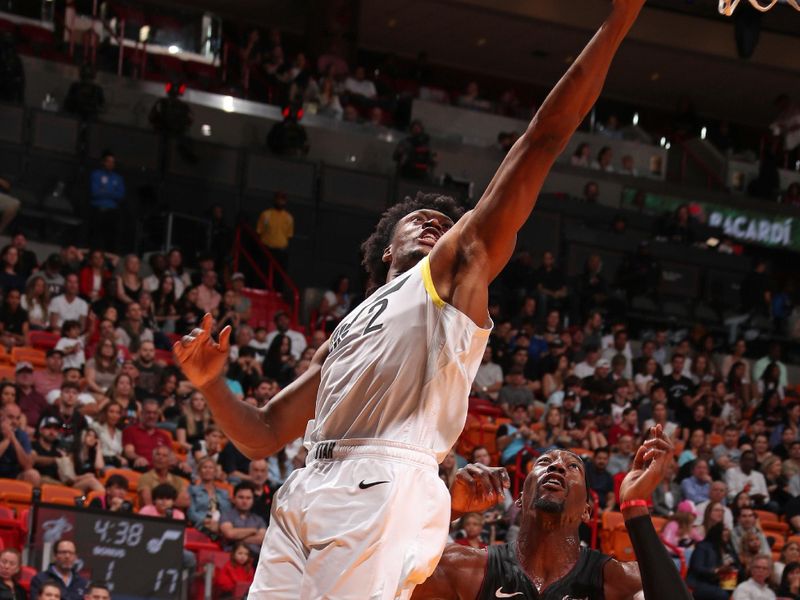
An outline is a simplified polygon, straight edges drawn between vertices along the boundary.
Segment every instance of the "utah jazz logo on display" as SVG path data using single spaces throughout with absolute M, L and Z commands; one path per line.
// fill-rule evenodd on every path
M 398 281 L 387 290 L 374 298 L 370 299 L 369 303 L 365 302 L 362 308 L 351 318 L 350 316 L 335 329 L 330 339 L 330 351 L 334 352 L 339 346 L 345 345 L 358 337 L 381 330 L 384 324 L 378 320 L 388 307 L 389 302 L 388 296 L 402 288 L 409 278 L 410 274 Z M 348 335 L 354 325 L 366 310 L 369 320 L 363 329 L 356 332 L 352 335 Z

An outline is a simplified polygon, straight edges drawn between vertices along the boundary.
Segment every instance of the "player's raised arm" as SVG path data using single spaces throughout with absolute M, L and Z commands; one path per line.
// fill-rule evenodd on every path
M 327 342 L 318 349 L 307 371 L 279 393 L 264 408 L 257 408 L 236 398 L 227 386 L 223 372 L 229 353 L 230 326 L 225 327 L 220 334 L 218 343 L 214 342 L 210 334 L 212 319 L 211 314 L 206 314 L 200 327 L 174 345 L 173 350 L 183 372 L 189 379 L 205 396 L 215 421 L 241 452 L 251 459 L 262 459 L 276 452 L 288 443 L 304 434 L 307 422 L 313 418 L 320 377 L 320 370 L 328 352 Z
M 503 269 L 514 251 L 517 233 L 531 213 L 543 183 L 552 165 L 599 97 L 612 60 L 620 44 L 635 21 L 646 0 L 614 0 L 611 13 L 573 64 L 551 92 L 523 134 L 507 155 L 475 209 L 466 215 L 453 229 L 453 238 L 457 238 L 458 254 L 474 262 L 483 263 L 481 270 L 489 283 Z

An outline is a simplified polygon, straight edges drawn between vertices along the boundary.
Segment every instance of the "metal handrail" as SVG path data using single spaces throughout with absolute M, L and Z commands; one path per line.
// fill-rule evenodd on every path
M 255 231 L 247 223 L 240 221 L 236 229 L 233 254 L 233 267 L 234 271 L 238 270 L 240 254 L 265 284 L 268 290 L 274 291 L 274 283 L 275 273 L 279 276 L 290 292 L 292 300 L 292 322 L 297 325 L 299 316 L 300 293 L 295 283 L 269 250 L 263 243 Z M 267 259 L 267 273 L 265 274 L 255 259 L 242 244 L 242 237 L 243 233 L 253 241 Z

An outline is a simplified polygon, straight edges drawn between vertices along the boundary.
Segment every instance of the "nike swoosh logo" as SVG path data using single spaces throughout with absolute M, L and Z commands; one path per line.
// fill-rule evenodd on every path
M 501 590 L 503 590 L 502 586 L 495 592 L 495 597 L 500 598 L 509 598 L 517 596 L 521 596 L 524 595 L 523 592 L 507 593 L 505 593 Z
M 375 482 L 367 483 L 363 480 L 359 483 L 359 488 L 363 490 L 363 489 L 367 489 L 377 485 L 382 484 L 389 483 L 389 481 L 379 481 Z

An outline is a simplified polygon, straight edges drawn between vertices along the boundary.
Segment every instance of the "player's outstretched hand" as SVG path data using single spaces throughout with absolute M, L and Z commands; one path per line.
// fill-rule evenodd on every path
M 664 433 L 660 424 L 649 429 L 649 437 L 638 450 L 634 458 L 630 471 L 623 480 L 620 490 L 620 502 L 622 503 L 633 500 L 649 500 L 655 490 L 666 474 L 668 466 L 673 459 L 674 450 L 672 442 Z
M 222 375 L 229 353 L 230 347 L 229 340 L 231 332 L 230 326 L 226 326 L 219 334 L 219 342 L 215 343 L 211 337 L 211 331 L 213 320 L 212 315 L 207 313 L 203 318 L 200 328 L 196 328 L 190 333 L 174 344 L 173 351 L 183 372 L 195 387 L 201 388 Z
M 504 501 L 504 490 L 510 487 L 510 479 L 504 467 L 488 467 L 482 464 L 475 463 L 458 470 L 455 480 L 451 488 L 451 510 L 454 516 L 462 515 L 469 512 L 482 512 Z

